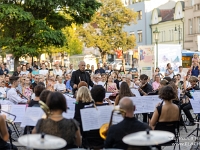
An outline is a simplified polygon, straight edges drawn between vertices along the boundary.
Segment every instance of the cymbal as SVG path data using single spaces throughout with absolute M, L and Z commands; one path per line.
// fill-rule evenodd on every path
M 24 145 L 24 146 L 36 149 L 59 149 L 65 147 L 67 144 L 67 142 L 63 139 L 62 138 L 50 135 L 38 134 L 28 134 L 30 135 L 25 135 L 18 138 L 18 142 L 22 145 Z
M 151 131 L 143 131 L 130 134 L 126 136 L 122 139 L 124 143 L 129 144 L 127 145 L 138 146 L 146 146 L 157 145 L 165 143 L 170 141 L 173 140 L 174 136 L 174 134 L 170 132 L 164 131 L 155 130 Z

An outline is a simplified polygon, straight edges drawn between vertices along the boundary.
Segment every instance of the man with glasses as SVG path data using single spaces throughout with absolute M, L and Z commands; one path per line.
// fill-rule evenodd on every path
M 73 72 L 72 75 L 71 79 L 70 84 L 73 89 L 73 93 L 74 92 L 77 90 L 78 84 L 81 82 L 79 81 L 84 81 L 88 84 L 88 88 L 89 86 L 93 87 L 94 84 L 91 80 L 89 73 L 85 71 L 85 66 L 86 66 L 84 61 L 80 61 L 78 65 L 79 69 Z

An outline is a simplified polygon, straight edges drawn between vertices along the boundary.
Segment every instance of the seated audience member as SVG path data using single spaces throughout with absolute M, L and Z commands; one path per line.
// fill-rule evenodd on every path
M 128 84 L 129 88 L 133 88 L 134 87 L 134 83 L 132 81 L 132 75 L 131 74 L 127 74 L 126 77 L 126 83 Z
M 158 89 L 160 85 L 160 76 L 159 75 L 155 75 L 155 80 L 152 84 L 152 87 L 154 91 L 158 90 Z
M 98 149 L 99 149 L 103 148 L 104 142 L 104 140 L 100 137 L 99 130 L 99 129 L 95 130 L 85 131 L 83 133 L 83 141 L 86 143 L 83 143 L 83 146 L 87 148 Z M 93 87 L 91 91 L 91 94 L 96 106 L 104 106 L 103 101 L 105 97 L 105 94 L 106 92 L 104 87 L 100 85 L 97 85 Z M 87 109 L 86 107 L 85 109 Z
M 73 119 L 67 119 L 63 118 L 62 113 L 65 112 L 66 112 L 67 108 L 66 100 L 62 93 L 58 92 L 53 92 L 48 95 L 46 103 L 50 110 L 50 113 L 48 118 L 46 119 L 40 119 L 37 123 L 35 127 L 32 132 L 33 134 L 38 133 L 43 133 L 52 135 L 60 137 L 66 140 L 67 142 L 67 146 L 64 148 L 72 148 L 79 147 L 81 144 L 81 136 L 79 127 L 77 121 Z
M 95 74 L 93 77 L 93 81 L 94 85 L 100 85 L 104 86 L 104 84 L 101 80 L 101 75 L 99 74 Z
M 73 90 L 70 84 L 71 78 L 71 74 L 67 74 L 68 80 L 65 85 L 66 85 L 66 88 L 67 92 L 72 93 L 72 89 Z
M 62 81 L 62 77 L 58 77 L 58 84 L 57 82 L 54 86 L 55 91 L 59 91 L 65 93 L 66 91 L 66 87 L 64 83 Z
M 52 92 L 48 90 L 43 90 L 41 94 L 40 95 L 40 100 L 44 102 L 45 104 L 48 96 L 48 95 Z
M 135 96 L 131 91 L 127 83 L 126 82 L 122 82 L 120 88 L 119 93 L 116 98 L 115 101 L 115 105 L 118 105 L 120 101 L 123 97 L 131 97 Z
M 82 124 L 81 120 L 80 109 L 82 109 L 86 106 L 84 105 L 90 105 L 93 101 L 92 96 L 91 98 L 91 94 L 88 88 L 86 87 L 88 86 L 83 86 L 79 88 L 76 96 L 76 101 L 75 110 L 74 119 L 75 119 L 79 122 L 81 131 L 82 133 Z
M 39 107 L 40 95 L 43 91 L 45 88 L 45 87 L 41 85 L 36 85 L 38 86 L 35 86 L 34 90 L 35 94 L 35 98 L 30 101 L 29 106 L 30 107 Z
M 123 149 L 127 149 L 129 146 L 122 141 L 122 138 L 127 135 L 133 133 L 140 131 L 145 131 L 146 129 L 150 129 L 150 127 L 148 125 L 141 122 L 137 120 L 138 119 L 134 117 L 135 106 L 130 98 L 126 97 L 125 97 L 121 99 L 119 103 L 120 109 L 121 109 L 125 111 L 123 122 L 122 120 L 120 123 L 110 126 L 109 131 L 108 129 L 107 137 L 105 141 L 104 146 L 106 148 L 114 148 Z M 147 147 L 134 147 L 132 148 L 137 148 L 141 150 L 142 150 Z
M 19 77 L 15 76 L 13 76 L 9 78 L 11 83 L 11 88 L 12 89 L 8 90 L 7 95 L 8 100 L 14 103 L 15 104 L 22 103 L 26 103 L 29 102 L 25 99 L 22 99 L 18 94 L 16 90 L 17 85 L 18 87 L 19 81 Z
M 107 82 L 105 86 L 106 91 L 109 92 L 115 93 L 118 92 L 117 86 L 115 82 L 114 84 L 114 79 L 112 75 L 111 74 L 108 78 Z
M 194 120 L 194 119 L 191 114 L 190 112 L 190 108 L 191 110 L 192 108 L 190 101 L 187 103 L 185 103 L 181 105 L 181 108 L 184 112 L 189 121 L 190 122 L 186 123 L 187 126 L 191 126 L 195 125 Z M 189 91 L 192 90 L 199 90 L 199 88 L 197 84 L 198 80 L 198 78 L 194 76 L 191 76 L 189 80 L 191 86 L 186 89 L 185 95 L 186 95 L 190 98 L 192 98 L 192 96 Z
M 10 133 L 9 132 L 6 124 L 5 117 L 4 118 L 1 114 L 0 117 L 0 135 L 1 133 L 0 140 L 0 149 L 3 150 L 8 150 L 12 149 L 13 150 L 17 150 L 17 147 L 13 145 L 12 144 L 13 148 L 10 146 L 12 145 L 6 142 L 9 140 L 9 136 L 12 136 L 8 134 Z

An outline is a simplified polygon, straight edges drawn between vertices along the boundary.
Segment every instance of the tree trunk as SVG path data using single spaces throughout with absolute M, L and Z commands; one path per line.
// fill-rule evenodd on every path
M 40 66 L 40 63 L 41 55 L 40 53 L 37 57 L 37 65 Z
M 105 63 L 106 61 L 106 54 L 108 53 L 104 52 L 101 52 L 101 55 L 102 63 Z
M 14 71 L 16 71 L 17 67 L 18 65 L 19 67 L 19 57 L 15 57 L 14 60 Z

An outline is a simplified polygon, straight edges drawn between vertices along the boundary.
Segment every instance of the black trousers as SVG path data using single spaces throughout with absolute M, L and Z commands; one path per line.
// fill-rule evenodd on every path
M 147 123 L 147 113 L 142 113 L 143 117 L 143 122 Z
M 191 110 L 192 108 L 190 101 L 189 103 L 182 104 L 181 107 L 181 108 L 184 112 L 186 116 L 190 122 L 194 122 L 194 118 L 192 116 L 190 112 L 190 108 Z

